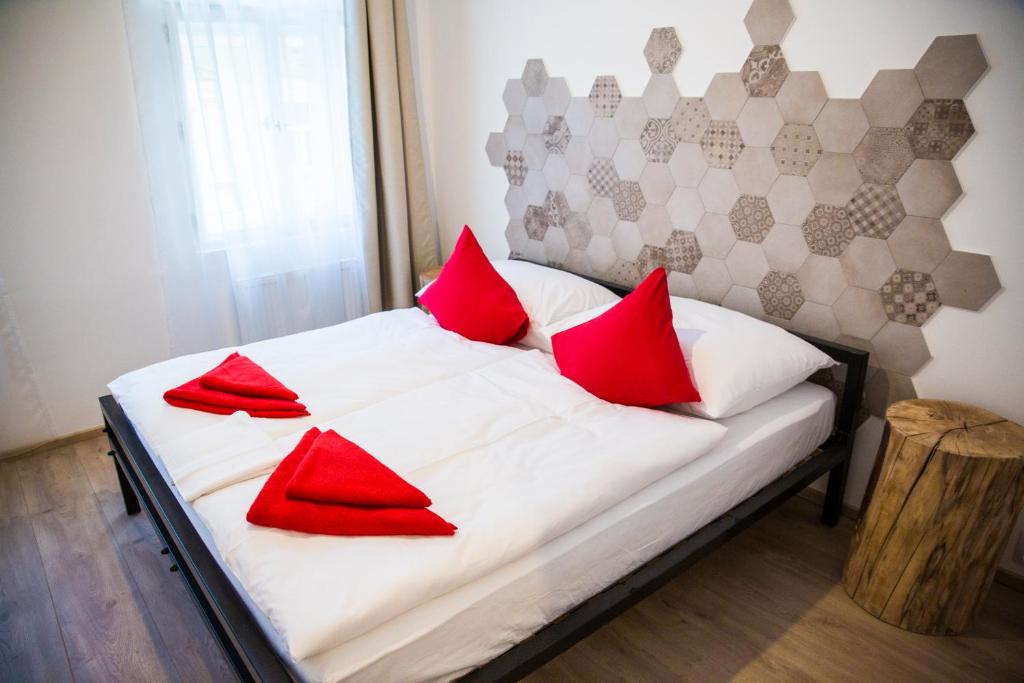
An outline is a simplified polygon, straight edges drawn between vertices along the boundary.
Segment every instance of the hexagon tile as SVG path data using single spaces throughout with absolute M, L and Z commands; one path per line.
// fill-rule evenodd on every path
M 790 72 L 781 45 L 795 18 L 788 0 L 754 0 L 743 21 L 754 45 L 738 71 L 716 73 L 704 94 L 680 96 L 673 72 L 684 57 L 684 47 L 674 27 L 654 28 L 641 49 L 652 74 L 642 92 L 625 98 L 614 75 L 597 75 L 587 91 L 574 97 L 565 78 L 550 76 L 542 59 L 528 59 L 521 75 L 503 83 L 502 97 L 508 117 L 502 131 L 489 134 L 484 149 L 488 163 L 503 170 L 508 183 L 506 238 L 513 254 L 632 287 L 655 266 L 669 269 L 673 292 L 733 308 L 786 327 L 872 351 L 866 405 L 878 415 L 889 401 L 915 394 L 911 378 L 931 357 L 920 328 L 944 306 L 979 310 L 1002 288 L 989 256 L 951 250 L 941 219 L 963 193 L 952 162 L 976 132 L 963 99 L 989 68 L 976 35 L 936 37 L 915 66 L 878 71 L 859 99 L 830 99 L 818 71 Z M 843 379 L 826 372 L 832 386 Z

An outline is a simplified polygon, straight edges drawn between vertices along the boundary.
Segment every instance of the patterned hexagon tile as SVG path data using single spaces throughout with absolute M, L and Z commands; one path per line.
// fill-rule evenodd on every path
M 752 40 L 755 45 L 779 44 L 794 21 L 794 15 L 788 0 L 754 0 L 744 18 L 744 23 Z
M 789 73 L 787 64 L 778 45 L 757 45 L 752 50 L 739 73 L 749 95 L 757 97 L 775 97 Z
M 641 213 L 647 205 L 638 182 L 621 180 L 613 185 L 611 195 L 616 213 L 620 220 L 634 222 L 638 221 Z
M 667 163 L 671 157 L 678 143 L 672 128 L 670 119 L 651 118 L 646 123 L 641 133 L 640 139 L 642 147 L 649 161 Z
M 563 227 L 571 211 L 564 193 L 557 191 L 549 191 L 543 206 L 549 226 Z
M 962 100 L 925 100 L 904 128 L 916 158 L 939 160 L 951 160 L 974 134 L 973 124 Z
M 813 127 L 809 125 L 799 124 L 786 124 L 779 132 L 772 144 L 771 149 L 780 173 L 790 175 L 807 176 L 820 157 L 822 150 Z
M 738 239 L 743 241 L 757 243 L 762 243 L 774 224 L 774 220 L 766 198 L 758 196 L 746 195 L 741 195 L 729 212 L 730 222 Z
M 658 268 L 667 268 L 667 257 L 665 248 L 654 246 L 650 244 L 645 244 L 636 259 L 636 264 L 641 277 L 645 277 L 652 271 Z
M 775 271 L 769 271 L 756 287 L 765 313 L 771 316 L 787 320 L 792 318 L 805 301 L 799 281 L 794 275 Z
M 549 153 L 563 154 L 570 139 L 570 133 L 568 125 L 563 116 L 557 115 L 548 118 L 543 131 L 544 144 Z
M 813 124 L 823 150 L 827 152 L 852 153 L 863 138 L 870 126 L 860 101 L 856 99 L 830 99 L 825 104 Z
M 507 151 L 504 168 L 508 181 L 511 185 L 519 186 L 523 185 L 527 172 L 527 166 L 524 155 L 521 151 Z
M 614 164 L 611 159 L 603 158 L 595 158 L 592 162 L 587 172 L 587 179 L 594 194 L 601 197 L 611 197 L 614 187 L 620 180 Z
M 950 306 L 972 310 L 978 310 L 986 303 L 1002 288 L 989 256 L 958 251 L 953 251 L 943 261 L 932 274 L 937 289 L 943 303 Z
M 683 97 L 677 101 L 670 118 L 673 132 L 679 141 L 690 143 L 700 143 L 704 133 L 711 121 L 711 115 L 702 98 L 694 97 Z
M 693 231 L 673 230 L 668 239 L 665 246 L 666 261 L 668 269 L 688 274 L 692 273 L 703 256 L 702 251 Z
M 844 208 L 830 205 L 819 204 L 815 205 L 802 224 L 803 233 L 808 246 L 811 253 L 824 256 L 839 257 L 855 237 L 855 232 Z
M 682 52 L 682 47 L 679 41 L 674 28 L 670 27 L 654 28 L 644 48 L 644 56 L 652 72 L 656 74 L 668 74 L 672 72 Z
M 534 58 L 527 61 L 521 78 L 527 95 L 531 97 L 537 97 L 542 96 L 546 87 L 548 80 L 548 75 L 543 60 Z
M 595 117 L 613 117 L 622 99 L 622 94 L 615 77 L 606 75 L 596 77 L 589 94 L 589 98 Z
M 542 206 L 529 205 L 526 210 L 524 220 L 525 229 L 528 235 L 531 240 L 543 240 L 549 226 L 547 214 Z
M 897 182 L 914 161 L 914 154 L 905 132 L 902 128 L 870 128 L 861 142 L 854 151 L 854 157 L 861 174 L 866 181 L 881 184 L 892 184 Z
M 913 70 L 926 98 L 963 99 L 989 67 L 976 35 L 955 35 L 936 37 Z
M 828 99 L 820 74 L 816 72 L 792 72 L 785 80 L 775 99 L 785 123 L 812 124 Z
M 848 216 L 857 234 L 867 237 L 883 239 L 887 239 L 906 215 L 905 210 L 895 187 L 891 185 L 879 185 L 865 182 L 852 197 L 846 207 Z
M 708 165 L 717 168 L 732 168 L 744 148 L 744 141 L 736 123 L 725 121 L 712 121 L 707 128 L 701 141 L 701 147 Z
M 919 326 L 935 313 L 940 305 L 938 294 L 931 276 L 926 273 L 898 269 L 881 287 L 880 292 L 886 314 L 892 321 Z

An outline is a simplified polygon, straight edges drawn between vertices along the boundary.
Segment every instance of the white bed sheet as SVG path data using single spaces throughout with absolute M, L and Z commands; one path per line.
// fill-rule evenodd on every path
M 726 437 L 708 453 L 546 545 L 488 575 L 426 603 L 346 643 L 298 663 L 297 673 L 312 681 L 410 681 L 445 680 L 461 676 L 516 644 L 550 621 L 724 513 L 797 464 L 832 432 L 835 395 L 820 386 L 804 383 L 750 411 L 721 421 L 729 429 Z

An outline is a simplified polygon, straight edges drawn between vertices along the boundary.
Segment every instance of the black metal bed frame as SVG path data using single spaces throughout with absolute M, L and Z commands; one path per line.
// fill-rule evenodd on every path
M 595 631 L 826 473 L 828 480 L 821 521 L 830 527 L 838 523 L 854 439 L 855 419 L 861 401 L 868 360 L 868 352 L 799 334 L 847 368 L 832 435 L 808 458 L 727 512 L 571 610 L 499 656 L 466 675 L 463 681 L 516 681 Z M 294 681 L 293 672 L 227 575 L 197 529 L 182 499 L 175 493 L 115 398 L 108 395 L 99 400 L 127 514 L 136 514 L 144 507 L 174 563 L 169 569 L 179 572 L 240 678 L 245 681 Z M 629 288 L 588 277 L 621 295 L 629 292 Z

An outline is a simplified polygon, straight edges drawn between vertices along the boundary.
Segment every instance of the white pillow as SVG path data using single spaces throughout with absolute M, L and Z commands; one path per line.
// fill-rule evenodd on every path
M 810 344 L 781 328 L 730 309 L 699 301 L 680 297 L 670 297 L 674 325 L 692 378 L 703 399 L 702 403 L 674 404 L 669 408 L 708 418 L 719 419 L 744 412 L 784 392 L 803 381 L 816 371 L 836 364 L 833 359 Z M 604 306 L 542 328 L 538 333 L 545 344 L 537 347 L 551 351 L 550 338 L 559 331 L 573 327 L 599 315 L 611 306 Z
M 527 334 L 519 343 L 525 346 L 536 348 L 550 348 L 549 344 L 539 332 L 544 327 L 591 309 L 618 301 L 620 297 L 604 287 L 572 273 L 520 260 L 496 260 L 491 262 L 497 272 L 512 287 L 530 319 L 530 327 Z M 417 298 L 429 288 L 429 284 L 417 293 Z

